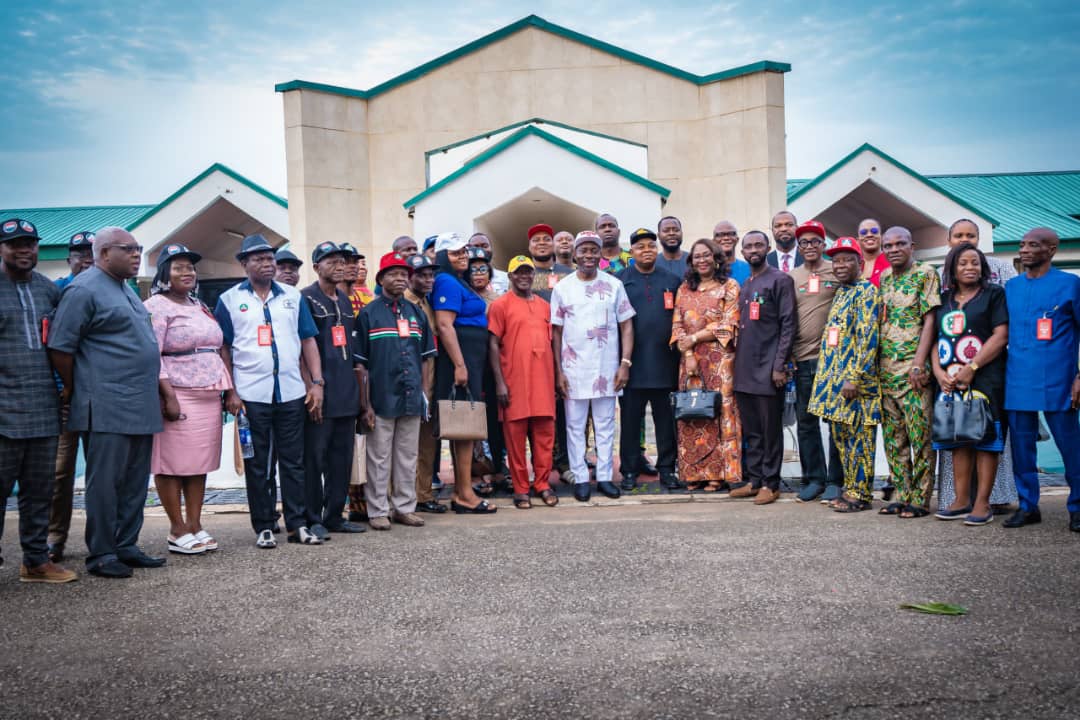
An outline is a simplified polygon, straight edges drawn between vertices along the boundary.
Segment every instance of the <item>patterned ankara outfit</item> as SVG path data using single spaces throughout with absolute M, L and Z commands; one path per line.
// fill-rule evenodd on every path
M 564 401 L 566 411 L 568 455 L 576 483 L 589 483 L 589 473 L 585 458 L 585 442 L 586 422 L 591 408 L 597 452 L 596 482 L 610 482 L 612 478 L 616 404 L 615 377 L 620 365 L 619 324 L 634 317 L 635 313 L 621 281 L 600 272 L 591 280 L 583 280 L 575 273 L 561 280 L 552 292 L 551 305 L 551 324 L 562 327 L 561 360 L 562 371 L 569 383 L 569 396 Z
M 841 285 L 838 289 L 826 323 L 809 411 L 830 422 L 844 470 L 844 492 L 850 497 L 869 502 L 872 498 L 874 464 L 875 428 L 881 421 L 881 403 L 877 364 L 881 303 L 877 290 L 869 281 L 861 280 L 851 285 Z M 845 381 L 851 381 L 859 389 L 859 396 L 849 401 L 842 396 L 841 389 Z
M 935 269 L 923 263 L 913 262 L 910 268 L 900 276 L 891 268 L 881 275 L 879 289 L 882 306 L 879 377 L 882 391 L 883 431 L 885 452 L 890 471 L 890 482 L 897 487 L 899 502 L 927 509 L 934 484 L 934 451 L 931 443 L 932 389 L 928 387 L 918 390 L 911 387 L 908 377 L 917 353 L 925 316 L 940 305 L 940 283 Z M 924 363 L 924 378 L 929 371 Z
M 721 285 L 705 290 L 692 290 L 684 284 L 678 291 L 673 319 L 671 341 L 673 345 L 686 335 L 706 329 L 715 334 L 722 330 L 729 330 L 733 337 L 725 342 L 717 338 L 697 344 L 694 349 L 700 379 L 705 389 L 719 391 L 722 401 L 720 418 L 712 420 L 678 420 L 677 450 L 680 479 L 688 483 L 698 483 L 724 481 L 733 485 L 742 481 L 741 454 L 742 436 L 740 418 L 734 391 L 735 346 L 739 323 L 739 284 L 730 278 Z M 679 388 L 685 388 L 688 380 L 684 362 L 680 362 Z

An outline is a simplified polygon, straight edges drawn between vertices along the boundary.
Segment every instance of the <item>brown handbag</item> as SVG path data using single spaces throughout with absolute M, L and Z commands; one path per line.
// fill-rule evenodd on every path
M 450 399 L 438 401 L 437 408 L 440 438 L 450 440 L 487 440 L 487 415 L 485 402 L 474 401 L 467 386 L 464 390 L 464 400 L 456 397 L 458 388 L 456 385 L 451 391 Z

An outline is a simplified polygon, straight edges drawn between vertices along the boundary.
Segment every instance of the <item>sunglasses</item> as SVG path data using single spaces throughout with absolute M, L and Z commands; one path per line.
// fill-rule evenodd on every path
M 880 234 L 880 228 L 876 227 L 871 227 L 869 228 L 861 229 L 860 228 L 858 232 L 859 236 L 876 235 Z

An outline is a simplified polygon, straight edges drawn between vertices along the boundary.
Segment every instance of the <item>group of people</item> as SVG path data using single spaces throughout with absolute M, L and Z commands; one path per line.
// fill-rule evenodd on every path
M 148 300 L 142 301 L 129 282 L 139 271 L 143 248 L 120 227 L 76 233 L 69 242 L 70 275 L 54 283 L 35 271 L 39 236 L 32 223 L 15 217 L 0 224 L 0 501 L 17 482 L 23 582 L 62 583 L 78 576 L 62 565 L 70 527 L 75 454 L 81 442 L 86 456 L 87 571 L 111 579 L 165 564 L 137 547 L 150 474 L 169 520 L 169 552 L 194 556 L 218 549 L 200 517 L 207 476 L 221 464 L 222 408 L 236 417 L 251 520 L 258 548 L 275 548 L 282 518 L 288 542 L 318 546 L 336 534 L 425 525 L 419 514 L 447 512 L 432 490 L 441 451 L 439 400 L 482 400 L 487 410 L 487 441 L 450 439 L 454 479 L 450 509 L 458 513 L 493 514 L 489 483 L 474 484 L 473 462 L 486 456 L 495 472 L 508 464 L 515 508 L 559 504 L 549 481 L 555 470 L 583 503 L 596 491 L 613 498 L 635 489 L 644 475 L 657 475 L 668 492 L 725 492 L 766 506 L 779 498 L 785 394 L 793 385 L 801 477 L 797 498 L 849 514 L 871 508 L 878 425 L 890 471 L 881 513 L 910 519 L 928 515 L 935 484 L 940 494 L 936 517 L 981 526 L 1017 500 L 1007 528 L 1041 521 L 1035 449 L 1041 411 L 1065 461 L 1071 529 L 1080 532 L 1080 372 L 1080 278 L 1051 266 L 1059 238 L 1050 230 L 1036 227 L 1019 243 L 1021 273 L 978 250 L 978 225 L 960 219 L 948 230 L 948 253 L 940 270 L 914 259 L 912 232 L 868 219 L 830 244 L 825 226 L 782 211 L 772 219 L 771 234 L 755 230 L 742 235 L 726 220 L 684 251 L 682 224 L 675 216 L 632 232 L 625 251 L 617 219 L 606 213 L 577 235 L 540 223 L 528 229 L 528 252 L 496 270 L 489 236 L 442 233 L 422 243 L 400 236 L 380 259 L 372 291 L 365 257 L 348 243 L 320 242 L 311 253 L 316 282 L 298 290 L 300 258 L 257 235 L 245 237 L 236 256 L 246 279 L 222 294 L 211 311 L 198 297 L 198 253 L 176 243 L 161 248 Z M 995 430 L 976 442 L 933 441 L 934 402 L 953 396 L 986 401 Z M 696 389 L 715 393 L 714 417 L 676 418 L 671 394 Z M 645 412 L 652 412 L 657 452 L 655 467 L 644 452 Z M 618 484 L 614 464 L 617 417 L 620 430 Z M 586 460 L 590 427 L 597 461 Z

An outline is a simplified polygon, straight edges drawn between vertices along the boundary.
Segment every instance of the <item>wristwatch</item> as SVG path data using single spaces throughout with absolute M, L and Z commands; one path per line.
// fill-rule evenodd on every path
M 311 381 L 313 385 L 321 386 L 325 387 L 325 380 L 323 379 L 312 379 L 312 381 Z
M 978 363 L 974 361 L 972 361 L 969 365 L 973 372 L 977 371 L 980 367 Z
M 626 358 L 622 358 L 620 363 L 628 367 L 632 367 L 632 361 Z

